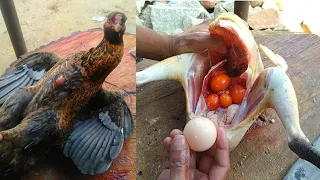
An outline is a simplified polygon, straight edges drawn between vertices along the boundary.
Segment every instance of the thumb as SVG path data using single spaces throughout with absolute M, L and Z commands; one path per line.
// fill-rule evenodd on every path
M 184 136 L 182 135 L 176 135 L 172 141 L 170 152 L 170 167 L 171 165 L 170 172 L 170 180 L 180 180 L 182 179 L 189 180 L 189 168 L 190 150 L 188 144 Z
M 195 52 L 200 53 L 207 49 L 212 50 L 219 53 L 220 54 L 225 54 L 227 51 L 227 47 L 222 37 L 215 35 L 211 35 L 207 32 L 195 32 L 193 33 L 188 33 L 184 35 L 185 43 L 184 41 L 183 46 L 179 46 L 181 53 Z
M 202 46 L 203 46 L 209 49 L 219 53 L 221 54 L 225 54 L 227 51 L 227 47 L 225 43 L 223 38 L 217 35 L 211 35 L 208 33 L 204 34 L 204 33 L 201 34 L 201 38 L 198 39 L 201 40 L 202 44 L 201 42 Z

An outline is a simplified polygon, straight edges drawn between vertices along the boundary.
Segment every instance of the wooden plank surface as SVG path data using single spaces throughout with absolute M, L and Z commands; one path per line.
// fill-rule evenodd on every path
M 183 129 L 185 122 L 185 99 L 182 87 L 178 83 L 169 81 L 160 81 L 137 87 L 137 103 L 139 120 L 137 123 L 137 169 L 138 175 L 137 179 L 156 179 L 163 168 L 164 160 L 168 157 L 162 145 L 163 140 L 173 128 Z M 320 125 L 319 121 L 320 113 L 320 74 L 319 70 L 320 66 L 320 39 L 317 35 L 267 32 L 253 32 L 257 42 L 267 46 L 283 57 L 287 62 L 289 67 L 288 74 L 294 85 L 299 105 L 300 121 L 302 129 L 308 138 L 313 141 L 320 135 Z M 277 116 L 272 110 L 268 110 L 270 117 L 275 119 L 275 123 L 259 124 L 255 123 L 249 130 L 240 143 L 231 153 L 231 168 L 228 179 L 282 179 L 290 167 L 299 158 L 289 148 L 287 144 L 287 135 L 285 129 Z M 152 64 L 156 63 L 156 61 L 146 60 L 137 64 L 137 71 L 144 69 Z M 266 67 L 272 65 L 262 54 L 263 62 Z
M 107 77 L 103 86 L 105 89 L 122 93 L 128 92 L 133 93 L 126 97 L 126 101 L 133 115 L 135 124 L 136 118 L 136 98 L 135 93 L 136 89 L 135 76 L 135 66 L 136 62 L 134 57 L 129 54 L 130 50 L 136 46 L 136 37 L 132 34 L 125 34 L 124 39 L 125 49 L 125 53 L 121 62 L 115 70 Z M 103 32 L 100 28 L 86 31 L 73 33 L 71 36 L 64 38 L 58 40 L 27 54 L 39 51 L 51 52 L 56 53 L 59 57 L 64 58 L 70 54 L 80 51 L 86 51 L 93 47 L 97 46 L 103 38 Z M 95 176 L 85 176 L 76 174 L 72 175 L 75 179 L 111 179 L 109 180 L 118 179 L 135 179 L 136 175 L 135 161 L 136 159 L 136 133 L 134 127 L 134 133 L 132 139 L 125 143 L 119 157 L 115 159 L 109 171 L 103 174 Z M 38 179 L 40 178 L 34 177 L 31 179 Z M 45 174 L 49 172 L 42 171 Z M 52 171 L 49 167 L 48 171 Z

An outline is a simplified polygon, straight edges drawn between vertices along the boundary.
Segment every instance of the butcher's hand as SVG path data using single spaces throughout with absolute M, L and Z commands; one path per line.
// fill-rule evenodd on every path
M 210 23 L 214 20 L 210 19 L 206 20 L 200 24 L 190 28 L 186 31 L 182 33 L 168 35 L 159 33 L 151 29 L 141 26 L 137 25 L 137 32 L 136 53 L 137 57 L 151 59 L 160 61 L 167 58 L 177 55 L 187 53 L 204 53 L 204 56 L 207 49 L 211 49 L 215 51 L 223 54 L 227 52 L 227 48 L 223 38 L 217 35 L 210 35 L 208 28 L 209 28 Z
M 230 163 L 228 141 L 225 134 L 224 129 L 216 125 L 217 129 L 217 139 L 214 145 L 208 150 L 202 153 L 198 153 L 191 151 L 186 140 L 181 131 L 176 129 L 171 132 L 169 137 L 165 138 L 164 143 L 165 148 L 169 154 L 169 160 L 166 164 L 166 169 L 163 170 L 158 179 L 161 180 L 184 180 L 182 179 L 191 180 L 195 179 L 198 180 L 221 180 L 226 179 L 230 168 Z M 196 162 L 198 162 L 198 166 L 196 169 Z

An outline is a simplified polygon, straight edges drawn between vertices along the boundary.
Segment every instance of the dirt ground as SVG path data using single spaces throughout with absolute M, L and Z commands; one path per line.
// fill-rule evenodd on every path
M 104 1 L 98 0 L 45 0 L 47 1 L 39 0 L 14 0 L 25 41 L 28 51 L 32 51 L 41 46 L 57 40 L 62 37 L 66 37 L 74 32 L 87 30 L 89 29 L 102 27 L 103 22 L 97 22 L 92 20 L 92 16 L 106 16 L 113 11 L 122 11 L 128 16 L 127 25 L 127 32 L 135 33 L 135 3 L 130 0 Z M 1 58 L 0 63 L 0 73 L 1 75 L 4 71 L 16 58 L 5 24 L 1 14 L 0 23 L 0 54 Z

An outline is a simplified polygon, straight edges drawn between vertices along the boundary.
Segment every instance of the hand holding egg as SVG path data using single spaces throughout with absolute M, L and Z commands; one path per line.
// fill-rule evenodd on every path
M 164 141 L 164 147 L 169 154 L 169 159 L 165 169 L 160 173 L 159 179 L 189 179 L 190 176 L 194 179 L 226 179 L 230 168 L 230 159 L 228 142 L 227 137 L 223 128 L 218 126 L 212 121 L 209 119 L 201 117 L 196 117 L 189 121 L 183 132 L 177 129 L 171 130 L 170 137 L 166 137 Z M 207 147 L 202 147 L 201 143 L 199 145 L 197 140 L 192 142 L 190 141 L 196 135 L 203 142 L 205 142 Z M 206 133 L 203 133 L 203 129 L 206 132 L 215 133 L 215 137 L 211 135 L 207 137 Z M 204 151 L 198 158 L 198 154 L 193 151 Z M 198 161 L 199 167 L 195 168 Z M 187 137 L 191 137 L 192 138 L 188 140 Z M 213 131 L 209 130 L 214 127 Z M 196 127 L 196 130 L 191 128 Z M 208 151 L 205 150 L 209 147 Z

